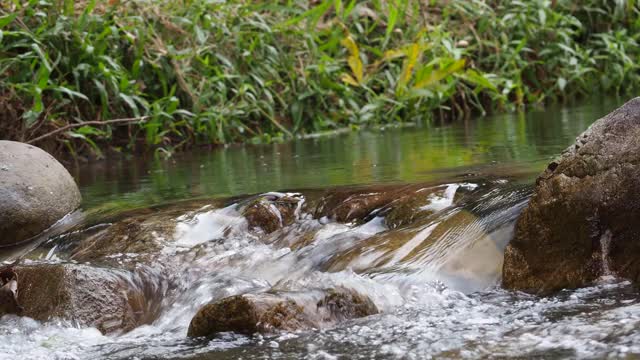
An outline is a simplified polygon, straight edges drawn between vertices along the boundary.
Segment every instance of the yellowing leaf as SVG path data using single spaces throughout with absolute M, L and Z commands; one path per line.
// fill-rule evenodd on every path
M 403 67 L 398 84 L 399 89 L 406 87 L 413 73 L 415 67 L 418 61 L 420 53 L 421 53 L 419 44 L 415 43 L 407 47 L 405 51 L 407 57 L 403 63 Z
M 340 42 L 348 50 L 350 54 L 347 60 L 347 62 L 358 84 L 362 83 L 363 77 L 363 64 L 360 58 L 359 48 L 356 43 L 350 35 L 349 35 Z
M 497 93 L 498 90 L 494 84 L 489 81 L 485 75 L 478 72 L 472 69 L 468 69 L 465 73 L 459 75 L 462 79 L 481 88 L 486 88 L 491 90 Z
M 359 55 L 359 50 L 357 45 L 351 36 L 352 35 L 346 35 L 348 36 L 341 40 L 341 44 L 348 50 L 351 55 Z
M 437 83 L 448 76 L 460 71 L 465 65 L 465 59 L 461 59 L 456 61 L 452 62 L 445 66 L 439 69 L 435 70 L 422 72 L 416 79 L 416 81 L 413 87 L 415 89 L 421 89 L 429 87 Z
M 405 49 L 392 49 L 384 52 L 383 59 L 383 61 L 387 61 L 403 57 L 407 54 L 406 53 Z
M 359 82 L 354 79 L 351 75 L 344 73 L 346 74 L 342 74 L 341 79 L 344 83 L 354 86 L 359 86 Z

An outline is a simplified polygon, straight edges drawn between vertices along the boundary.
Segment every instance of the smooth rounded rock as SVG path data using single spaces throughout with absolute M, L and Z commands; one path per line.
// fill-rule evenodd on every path
M 48 228 L 63 217 L 79 207 L 81 200 L 80 192 L 74 180 L 67 170 L 53 156 L 38 148 L 27 144 L 11 141 L 0 141 L 0 246 L 20 243 L 37 235 Z
M 270 333 L 278 331 L 298 331 L 329 326 L 341 321 L 377 314 L 379 310 L 370 298 L 353 290 L 340 287 L 321 291 L 312 291 L 308 294 L 304 295 L 297 293 L 285 294 L 267 293 L 236 295 L 218 300 L 201 307 L 191 321 L 187 336 L 192 337 L 210 337 L 222 332 L 234 332 L 247 334 L 260 333 Z
M 561 289 L 587 286 L 603 276 L 616 276 L 630 279 L 636 284 L 640 283 L 640 195 L 640 98 L 635 98 L 596 122 L 576 139 L 574 143 L 537 178 L 534 195 L 518 219 L 514 237 L 505 250 L 503 273 L 503 287 L 539 294 L 547 294 Z
M 262 294 L 256 295 L 247 294 L 233 296 L 213 302 L 202 307 L 193 318 L 189 326 L 188 337 L 212 336 L 218 333 L 231 331 L 240 333 L 251 334 L 258 332 L 267 332 L 271 329 L 287 330 L 292 331 L 312 327 L 303 315 L 303 309 L 294 300 L 269 294 Z

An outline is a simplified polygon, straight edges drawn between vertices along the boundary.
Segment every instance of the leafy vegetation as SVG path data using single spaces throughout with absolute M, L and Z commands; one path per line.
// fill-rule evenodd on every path
M 635 90 L 640 82 L 639 65 L 640 7 L 635 0 L 531 0 L 457 0 L 424 2 L 413 0 L 236 1 L 220 2 L 209 0 L 158 1 L 14 0 L 0 8 L 0 94 L 0 137 L 32 142 L 52 151 L 101 155 L 105 149 L 126 152 L 152 149 L 164 155 L 191 146 L 247 141 L 258 142 L 278 141 L 298 135 L 348 127 L 461 118 L 470 114 L 509 110 L 601 92 L 626 94 Z

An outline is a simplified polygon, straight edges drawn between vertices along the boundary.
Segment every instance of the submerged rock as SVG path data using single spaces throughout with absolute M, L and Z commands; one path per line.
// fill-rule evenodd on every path
M 426 204 L 429 194 L 438 188 L 420 184 L 406 185 L 391 185 L 337 188 L 328 191 L 317 200 L 309 204 L 307 210 L 317 218 L 327 217 L 339 222 L 364 222 L 372 216 L 390 214 L 391 226 L 396 227 L 412 221 L 413 212 L 420 206 Z
M 70 321 L 80 326 L 89 326 L 98 328 L 102 333 L 111 333 L 117 331 L 127 331 L 152 320 L 154 314 L 149 314 L 151 299 L 147 299 L 143 289 L 133 286 L 122 274 L 104 269 L 84 265 L 66 264 L 40 264 L 36 265 L 19 265 L 14 268 L 18 278 L 17 287 L 19 309 L 13 310 L 5 306 L 0 308 L 1 314 L 14 313 L 42 321 L 50 320 L 55 318 Z
M 317 308 L 322 317 L 322 322 L 329 323 L 364 317 L 378 313 L 378 309 L 370 298 L 354 291 L 349 289 L 340 288 L 338 289 L 330 289 L 325 297 L 320 300 L 317 304 Z
M 588 285 L 603 275 L 619 275 L 640 284 L 640 263 L 637 259 L 640 254 L 640 225 L 637 221 L 640 217 L 640 98 L 635 98 L 596 122 L 586 131 L 556 160 L 550 163 L 547 168 L 536 180 L 535 192 L 527 207 L 519 217 L 513 239 L 506 249 L 503 270 L 503 285 L 507 288 L 542 294 L 565 288 L 575 288 Z
M 235 332 L 248 334 L 259 333 L 266 333 L 283 330 L 292 331 L 316 328 L 339 321 L 372 315 L 378 313 L 378 309 L 372 301 L 367 297 L 348 289 L 339 288 L 330 290 L 317 302 L 304 301 L 293 297 L 267 293 L 236 295 L 213 302 L 202 307 L 196 314 L 190 324 L 188 331 L 188 337 L 212 336 L 220 332 Z
M 269 234 L 281 228 L 292 224 L 296 218 L 296 210 L 299 204 L 302 199 L 294 194 L 270 193 L 259 196 L 257 199 L 252 200 L 249 204 L 244 207 L 243 214 L 247 220 L 250 229 L 261 229 L 264 233 Z
M 90 235 L 81 236 L 77 243 L 71 252 L 71 259 L 82 262 L 88 262 L 109 263 L 119 259 L 118 255 L 132 254 L 136 256 L 136 263 L 143 263 L 151 261 L 156 254 L 160 252 L 165 243 L 171 240 L 175 229 L 176 223 L 175 219 L 161 213 L 144 216 L 136 216 L 120 220 Z
M 110 267 L 130 268 L 130 265 L 143 264 L 149 264 L 157 260 L 162 254 L 162 250 L 174 243 L 183 235 L 177 227 L 181 224 L 190 224 L 198 222 L 198 216 L 204 214 L 211 209 L 221 205 L 215 200 L 194 200 L 159 206 L 128 210 L 108 217 L 100 218 L 98 223 L 95 218 L 87 225 L 80 226 L 65 234 L 55 240 L 56 254 L 59 258 L 64 258 L 83 263 L 87 262 Z
M 50 155 L 37 147 L 17 142 L 0 140 L 0 245 L 9 245 L 18 243 L 34 237 L 80 206 L 81 195 L 73 179 L 66 169 Z
M 356 188 L 339 188 L 330 190 L 320 198 L 315 206 L 310 212 L 317 218 L 327 217 L 339 222 L 343 222 L 362 221 L 375 210 L 383 207 L 396 199 L 405 186 L 398 186 L 391 185 L 387 186 L 376 186 Z

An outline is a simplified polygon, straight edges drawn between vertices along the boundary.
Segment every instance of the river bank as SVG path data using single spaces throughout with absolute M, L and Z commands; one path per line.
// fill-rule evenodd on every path
M 296 136 L 343 128 L 358 129 L 405 122 L 423 123 L 463 118 L 471 114 L 511 111 L 598 93 L 628 93 L 639 83 L 639 68 L 634 60 L 638 55 L 638 4 L 630 1 L 614 2 L 589 1 L 579 6 L 570 1 L 495 1 L 477 2 L 455 1 L 423 3 L 410 1 L 350 2 L 319 1 L 273 4 L 245 1 L 218 3 L 195 0 L 177 6 L 174 2 L 112 1 L 105 4 L 88 1 L 17 4 L 0 11 L 2 35 L 0 64 L 8 76 L 0 80 L 1 138 L 33 143 L 56 155 L 98 157 L 111 153 L 153 153 L 166 156 L 190 148 L 240 142 L 265 143 L 288 141 Z

